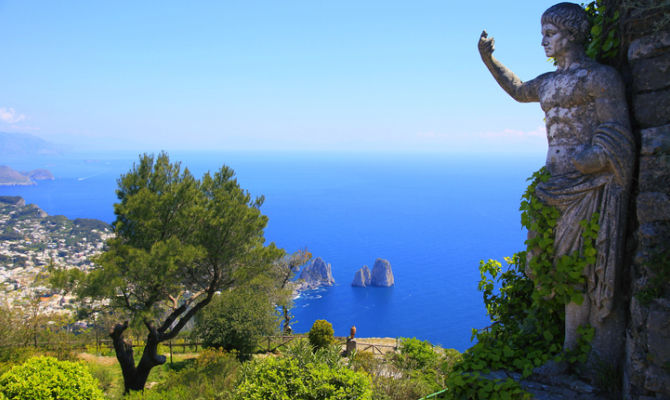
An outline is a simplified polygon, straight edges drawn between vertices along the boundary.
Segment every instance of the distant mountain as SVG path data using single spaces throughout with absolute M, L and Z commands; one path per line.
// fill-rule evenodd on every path
M 33 180 L 54 180 L 55 178 L 53 174 L 48 170 L 44 169 L 37 169 L 30 171 L 26 172 L 22 172 L 22 174 L 28 177 Z
M 34 135 L 19 133 L 12 133 L 0 132 L 0 157 L 5 156 L 28 156 L 54 154 L 60 154 L 60 149 L 56 145 Z
M 24 186 L 35 185 L 35 180 L 54 180 L 53 174 L 49 171 L 45 169 L 39 169 L 23 173 L 14 170 L 7 166 L 0 166 L 0 186 Z
M 7 166 L 0 166 L 0 186 L 26 186 L 36 184 L 30 178 L 24 175 L 19 172 L 14 170 Z

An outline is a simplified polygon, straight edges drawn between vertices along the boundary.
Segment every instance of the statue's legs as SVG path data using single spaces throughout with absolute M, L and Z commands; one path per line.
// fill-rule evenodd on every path
M 572 302 L 565 305 L 565 331 L 564 350 L 572 350 L 577 346 L 578 335 L 577 331 L 580 326 L 589 324 L 590 304 L 589 299 L 585 296 L 581 305 Z

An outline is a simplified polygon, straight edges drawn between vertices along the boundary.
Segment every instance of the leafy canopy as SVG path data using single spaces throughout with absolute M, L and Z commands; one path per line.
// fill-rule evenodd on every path
M 214 297 L 211 304 L 196 316 L 195 332 L 202 340 L 205 347 L 221 348 L 228 351 L 235 350 L 241 359 L 247 359 L 251 357 L 263 335 L 272 335 L 277 329 L 277 315 L 272 303 L 269 298 L 267 286 L 256 284 L 225 291 Z
M 263 202 L 263 197 L 254 198 L 239 186 L 232 169 L 223 165 L 215 174 L 205 173 L 200 181 L 195 179 L 186 167 L 182 170 L 180 163 L 171 163 L 166 152 L 156 156 L 144 154 L 130 171 L 118 179 L 115 228 L 116 237 L 108 242 L 108 250 L 95 260 L 101 267 L 88 274 L 83 285 L 79 287 L 79 294 L 86 297 L 111 299 L 110 305 L 128 310 L 132 316 L 146 319 L 164 314 L 167 305 L 172 310 L 160 331 L 164 332 L 180 317 L 172 331 L 178 332 L 197 310 L 207 304 L 217 291 L 240 284 L 267 270 L 284 252 L 273 245 L 264 246 L 263 230 L 267 223 L 267 217 L 261 214 L 259 208 Z

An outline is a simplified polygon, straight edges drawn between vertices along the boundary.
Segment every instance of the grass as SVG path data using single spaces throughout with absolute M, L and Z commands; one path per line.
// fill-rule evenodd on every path
M 92 347 L 89 351 L 77 353 L 76 358 L 86 364 L 94 377 L 100 382 L 100 386 L 108 399 L 115 400 L 123 399 L 124 384 L 121 369 L 112 349 L 103 348 L 98 352 Z M 148 378 L 146 388 L 150 389 L 159 382 L 165 381 L 172 372 L 176 372 L 192 364 L 195 359 L 199 356 L 200 352 L 180 353 L 173 351 L 172 364 L 170 361 L 169 350 L 167 346 L 160 346 L 159 353 L 165 354 L 168 360 L 165 364 L 152 369 Z M 382 345 L 384 353 L 393 351 L 391 346 L 397 346 L 397 338 L 357 338 L 359 348 L 369 345 Z M 272 354 L 259 353 L 253 357 L 261 358 Z M 142 356 L 138 347 L 136 355 L 136 361 Z M 375 358 L 382 356 L 370 354 Z M 372 348 L 364 352 L 372 352 Z M 40 354 L 39 349 L 34 355 Z M 15 360 L 8 364 L 14 364 Z
M 118 400 L 123 398 L 123 393 L 124 387 L 121 369 L 117 361 L 116 357 L 95 355 L 88 353 L 79 353 L 78 358 L 86 364 L 95 378 L 99 380 L 102 389 L 107 397 L 112 400 Z M 173 354 L 173 363 L 167 362 L 164 365 L 158 366 L 152 369 L 148 378 L 146 388 L 150 388 L 158 382 L 162 380 L 168 375 L 169 371 L 178 371 L 190 363 L 197 357 L 197 353 L 184 353 L 180 354 Z

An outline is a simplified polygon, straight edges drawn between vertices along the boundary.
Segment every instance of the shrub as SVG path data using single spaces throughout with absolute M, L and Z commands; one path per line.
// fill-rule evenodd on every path
M 316 364 L 322 363 L 332 367 L 338 366 L 343 363 L 343 359 L 341 355 L 342 350 L 340 346 L 333 344 L 314 350 L 311 344 L 306 339 L 298 339 L 288 346 L 285 353 L 286 356 L 296 360 L 301 367 L 309 363 Z
M 430 342 L 421 340 L 414 338 L 402 338 L 400 344 L 400 350 L 399 363 L 402 368 L 409 369 L 423 369 L 427 367 L 432 366 L 438 361 L 438 355 L 433 349 L 433 347 Z
M 200 315 L 196 317 L 196 333 L 203 341 L 204 346 L 221 348 L 228 351 L 236 350 L 241 359 L 248 359 L 255 350 L 262 336 L 272 334 L 275 330 L 277 325 L 275 312 L 271 302 L 267 296 L 245 288 L 239 288 L 224 293 L 214 298 L 210 305 L 201 311 Z
M 341 364 L 330 366 L 324 363 L 308 363 L 301 366 L 299 360 L 288 357 L 269 357 L 248 363 L 245 367 L 234 396 L 236 400 L 256 399 L 271 400 L 282 400 L 286 399 L 297 400 L 372 400 L 372 391 L 370 382 L 366 374 L 354 371 Z
M 334 342 L 334 331 L 331 323 L 325 320 L 316 320 L 310 330 L 308 334 L 309 341 L 312 346 L 315 350 L 326 347 Z
M 82 364 L 78 362 L 60 361 L 52 357 L 34 357 L 4 373 L 0 378 L 0 392 L 8 399 L 52 400 L 50 399 L 73 400 L 103 399 L 103 394 L 98 386 L 98 382 L 92 377 L 88 369 Z
M 228 353 L 217 349 L 206 349 L 200 353 L 196 360 L 186 360 L 183 368 L 176 372 L 172 371 L 153 388 L 140 392 L 132 392 L 123 399 L 125 400 L 155 400 L 208 399 L 228 399 L 232 392 L 237 379 L 240 365 L 235 352 Z

